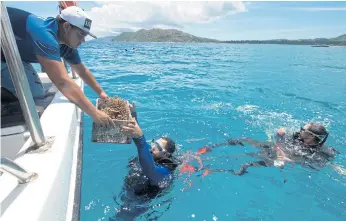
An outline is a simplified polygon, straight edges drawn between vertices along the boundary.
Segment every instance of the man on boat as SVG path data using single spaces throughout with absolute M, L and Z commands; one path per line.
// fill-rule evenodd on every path
M 51 17 L 44 19 L 23 10 L 8 7 L 7 9 L 11 24 L 27 78 L 34 98 L 43 98 L 45 95 L 45 90 L 36 72 L 30 63 L 40 63 L 50 79 L 63 95 L 72 102 L 93 118 L 95 123 L 105 125 L 112 125 L 113 123 L 110 117 L 103 112 L 96 109 L 94 105 L 88 100 L 78 85 L 69 77 L 61 58 L 68 62 L 73 69 L 81 78 L 85 82 L 97 93 L 100 98 L 105 99 L 108 97 L 89 70 L 84 65 L 81 61 L 77 48 L 85 41 L 85 37 L 89 35 L 96 38 L 90 31 L 92 20 L 82 9 L 75 6 L 71 6 L 61 11 L 59 15 L 55 18 Z M 16 98 L 16 93 L 3 52 L 1 50 L 1 88 L 6 94 Z

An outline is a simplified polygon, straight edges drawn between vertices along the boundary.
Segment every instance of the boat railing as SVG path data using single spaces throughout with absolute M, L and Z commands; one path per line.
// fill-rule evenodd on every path
M 9 17 L 5 4 L 2 0 L 0 3 L 1 7 L 1 47 L 5 57 L 16 93 L 17 93 L 17 97 L 23 113 L 24 118 L 34 144 L 28 149 L 34 150 L 37 152 L 44 151 L 50 148 L 55 140 L 50 137 L 46 138 L 44 135 L 39 117 L 30 87 L 24 69 L 19 52 Z M 0 173 L 5 172 L 13 175 L 18 179 L 20 183 L 26 180 L 30 181 L 32 179 L 28 179 L 33 173 L 26 172 L 25 170 L 17 165 L 12 161 L 5 158 L 1 158 L 1 169 Z
M 1 47 L 3 51 L 17 95 L 26 123 L 31 135 L 32 139 L 36 146 L 40 146 L 44 145 L 46 141 L 40 122 L 39 118 L 34 101 L 21 59 L 8 14 L 6 7 L 3 1 L 1 1 Z
M 30 182 L 36 179 L 38 175 L 35 173 L 26 171 L 26 170 L 11 160 L 7 158 L 2 157 L 1 159 L 0 157 L 0 173 L 5 172 L 12 175 L 17 178 L 19 183 L 22 184 Z
M 77 79 L 77 76 L 75 72 L 71 66 L 70 65 L 70 70 L 72 75 L 72 79 Z M 63 62 L 66 70 L 68 71 L 68 66 L 67 62 L 63 59 Z

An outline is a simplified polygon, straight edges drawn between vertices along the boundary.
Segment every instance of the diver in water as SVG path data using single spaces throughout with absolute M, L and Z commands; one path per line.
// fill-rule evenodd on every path
M 286 132 L 283 128 L 278 130 L 276 136 L 276 142 L 267 142 L 259 141 L 249 138 L 231 139 L 224 143 L 218 144 L 211 146 L 206 146 L 200 149 L 198 153 L 203 154 L 209 152 L 214 148 L 222 146 L 232 146 L 239 145 L 244 146 L 244 143 L 249 144 L 259 149 L 261 151 L 254 153 L 246 153 L 244 155 L 260 159 L 261 160 L 246 163 L 242 165 L 238 171 L 230 170 L 215 170 L 215 172 L 231 172 L 235 175 L 244 175 L 249 167 L 265 167 L 274 166 L 282 168 L 286 162 L 299 164 L 301 166 L 316 170 L 319 168 L 323 168 L 327 163 L 335 158 L 336 154 L 340 154 L 340 152 L 333 148 L 325 145 L 327 139 L 329 134 L 322 124 L 311 122 L 300 129 L 300 131 L 293 133 L 292 137 L 286 136 Z
M 148 204 L 151 200 L 160 195 L 164 189 L 168 188 L 174 179 L 174 171 L 178 165 L 178 161 L 173 155 L 176 149 L 175 143 L 170 137 L 164 137 L 148 142 L 147 141 L 137 121 L 137 115 L 134 104 L 130 105 L 130 107 L 134 120 L 125 125 L 121 125 L 121 132 L 126 135 L 132 138 L 137 148 L 138 156 L 130 160 L 128 167 L 129 169 L 129 174 L 125 178 L 123 188 L 121 192 L 121 200 L 123 203 L 118 210 L 116 216 L 116 220 L 132 220 L 136 217 L 144 213 L 151 208 Z

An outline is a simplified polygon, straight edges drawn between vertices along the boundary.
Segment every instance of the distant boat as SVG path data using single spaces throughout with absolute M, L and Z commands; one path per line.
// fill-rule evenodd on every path
M 310 47 L 329 47 L 329 45 L 313 45 Z

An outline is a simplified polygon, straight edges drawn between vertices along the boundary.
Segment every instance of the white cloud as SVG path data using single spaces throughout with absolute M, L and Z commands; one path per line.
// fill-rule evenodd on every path
M 310 11 L 314 12 L 319 11 L 346 11 L 346 7 L 338 7 L 334 8 L 330 7 L 305 7 L 301 8 L 294 8 L 292 9 L 303 11 Z
M 228 15 L 247 11 L 245 5 L 241 1 L 233 2 L 166 2 L 153 1 L 149 2 L 98 2 L 99 7 L 95 7 L 88 11 L 87 12 L 91 17 L 93 21 L 92 28 L 92 32 L 99 36 L 103 36 L 126 31 L 135 31 L 142 28 L 175 28 L 182 29 L 185 25 L 197 23 L 209 23 Z

